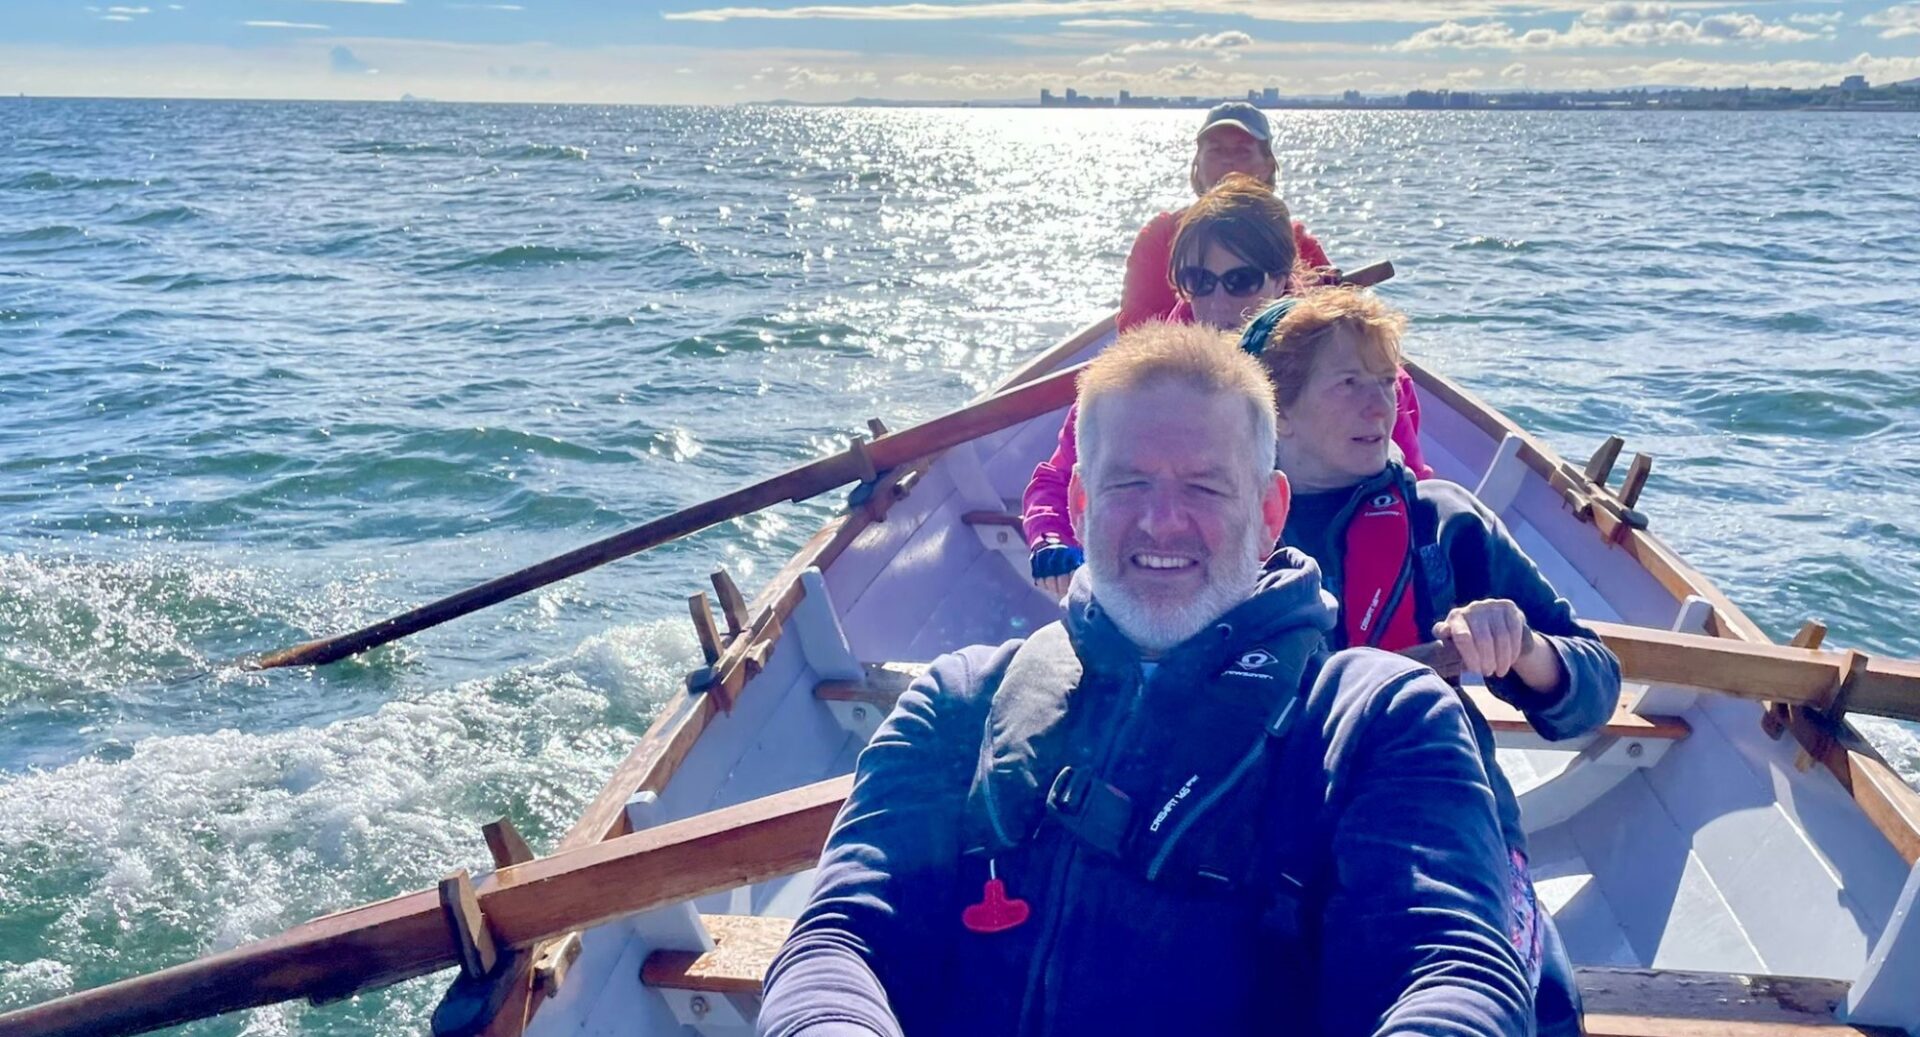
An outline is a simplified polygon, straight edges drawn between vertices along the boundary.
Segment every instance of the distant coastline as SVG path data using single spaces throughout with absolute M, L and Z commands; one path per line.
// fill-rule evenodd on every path
M 1267 110 L 1689 111 L 1803 111 L 1843 113 L 1920 111 L 1920 78 L 1882 86 L 1748 87 L 1715 89 L 1659 87 L 1577 91 L 1479 91 L 1415 90 L 1404 94 L 1364 95 L 1351 91 L 1339 96 L 1283 96 L 1274 91 L 1248 91 L 1245 96 L 1089 96 L 1070 89 L 1064 96 L 1021 99 L 907 99 L 860 97 L 828 101 L 775 98 L 708 104 L 629 101 L 456 100 L 422 97 L 409 93 L 386 99 L 307 97 L 262 98 L 147 95 L 31 94 L 0 95 L 0 103 L 46 101 L 142 101 L 171 103 L 475 105 L 545 107 L 734 108 L 738 107 L 1040 109 L 1099 110 L 1203 110 L 1224 101 L 1247 101 Z
M 857 98 L 835 102 L 772 100 L 757 103 L 809 107 L 928 107 L 1090 109 L 1198 109 L 1229 101 L 1246 101 L 1268 110 L 1510 110 L 1543 111 L 1595 110 L 1676 111 L 1757 111 L 1920 112 L 1920 79 L 1873 86 L 1861 76 L 1851 76 L 1839 84 L 1808 88 L 1778 87 L 1699 88 L 1667 87 L 1572 91 L 1487 91 L 1415 90 L 1402 94 L 1370 95 L 1352 90 L 1338 96 L 1285 96 L 1272 87 L 1238 96 L 1144 96 L 1122 91 L 1115 96 L 1086 95 L 1070 87 L 1061 95 L 1044 89 L 1037 99 L 928 101 Z

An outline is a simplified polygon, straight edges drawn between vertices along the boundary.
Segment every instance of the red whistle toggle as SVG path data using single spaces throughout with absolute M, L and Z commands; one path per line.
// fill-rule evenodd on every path
M 994 864 L 990 861 L 990 878 L 984 885 L 982 902 L 965 907 L 962 913 L 962 923 L 969 931 L 985 934 L 997 933 L 1015 928 L 1027 921 L 1031 912 L 1028 904 L 1025 900 L 1008 898 L 1002 881 L 998 879 Z

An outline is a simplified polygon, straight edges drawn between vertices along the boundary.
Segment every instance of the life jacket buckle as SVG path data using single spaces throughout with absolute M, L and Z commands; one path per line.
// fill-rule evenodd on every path
M 1133 806 L 1130 797 L 1109 783 L 1097 780 L 1092 775 L 1069 766 L 1062 768 L 1053 781 L 1047 796 L 1048 812 L 1077 840 L 1100 853 L 1116 858 L 1121 857 L 1132 822 Z

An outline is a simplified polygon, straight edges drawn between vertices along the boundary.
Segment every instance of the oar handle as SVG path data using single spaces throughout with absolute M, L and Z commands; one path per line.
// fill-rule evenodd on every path
M 1400 650 L 1399 654 L 1428 667 L 1444 678 L 1451 680 L 1461 675 L 1463 667 L 1460 655 L 1451 643 L 1437 640 L 1416 645 Z
M 1395 268 L 1390 260 L 1382 260 L 1343 274 L 1338 283 L 1345 286 L 1368 287 L 1382 283 L 1395 276 Z

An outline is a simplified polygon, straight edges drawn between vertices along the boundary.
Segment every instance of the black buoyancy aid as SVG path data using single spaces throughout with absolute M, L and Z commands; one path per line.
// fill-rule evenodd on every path
M 1269 781 L 1325 657 L 1317 628 L 1294 628 L 1275 635 L 1273 643 L 1248 648 L 1186 694 L 1136 694 L 1130 711 L 1108 742 L 1124 742 L 1129 759 L 1151 761 L 1150 771 L 1115 784 L 1104 770 L 1118 747 L 1088 745 L 1076 696 L 1084 691 L 1082 666 L 1065 628 L 1056 622 L 1037 632 L 1016 651 L 992 701 L 965 813 L 963 844 L 970 853 L 996 856 L 1026 845 L 1044 825 L 1057 825 L 1079 844 L 1146 880 L 1192 891 L 1262 895 L 1274 860 L 1249 833 L 1263 830 L 1274 811 Z

